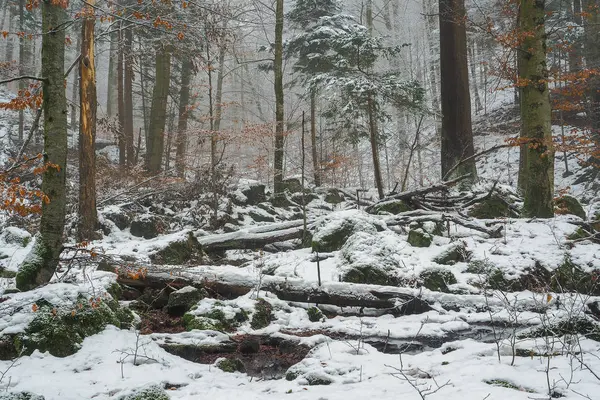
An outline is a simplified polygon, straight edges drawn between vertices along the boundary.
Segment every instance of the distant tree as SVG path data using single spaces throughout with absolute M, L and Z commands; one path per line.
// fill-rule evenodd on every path
M 283 36 L 284 14 L 284 0 L 276 0 L 276 9 L 275 16 L 276 22 L 275 26 L 274 71 L 275 115 L 275 138 L 274 161 L 274 195 L 280 195 L 284 191 L 283 182 L 284 139 L 284 98 L 283 75 Z
M 467 174 L 471 175 L 469 181 L 474 182 L 477 177 L 475 160 L 463 161 L 474 155 L 474 149 L 471 119 L 471 105 L 467 56 L 467 49 L 464 0 L 439 0 L 440 42 L 441 104 L 442 119 L 441 140 L 441 165 L 442 179 L 447 179 Z

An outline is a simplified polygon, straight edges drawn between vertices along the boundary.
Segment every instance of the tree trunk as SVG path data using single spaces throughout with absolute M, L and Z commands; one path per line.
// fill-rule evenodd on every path
M 381 172 L 379 152 L 378 133 L 374 102 L 371 94 L 369 94 L 367 101 L 369 125 L 371 148 L 375 182 L 378 192 L 379 198 L 383 200 L 384 196 L 383 182 Z
M 480 97 L 479 92 L 478 83 L 476 73 L 476 65 L 475 44 L 476 46 L 475 40 L 471 40 L 470 43 L 471 45 L 469 47 L 470 61 L 469 66 L 470 64 L 471 78 L 472 84 L 475 100 L 475 104 L 476 114 L 478 114 L 483 108 Z
M 50 281 L 58 264 L 63 243 L 63 232 L 65 220 L 66 204 L 67 129 L 67 103 L 65 94 L 64 75 L 65 31 L 63 27 L 67 17 L 65 9 L 50 0 L 44 0 L 42 4 L 42 31 L 46 33 L 42 37 L 42 76 L 46 79 L 43 85 L 44 137 L 44 161 L 57 166 L 48 168 L 42 175 L 42 190 L 51 201 L 43 203 L 39 232 L 34 247 L 22 264 L 16 278 L 17 287 L 23 291 L 32 289 Z
M 190 94 L 190 87 L 193 65 L 191 58 L 187 57 L 182 61 L 181 72 L 181 85 L 179 99 L 178 122 L 178 128 L 176 148 L 176 156 L 175 163 L 178 176 L 182 178 L 185 176 L 185 160 L 187 141 L 187 136 L 188 120 L 189 114 L 188 109 Z
M 439 0 L 440 24 L 440 50 L 442 133 L 441 162 L 442 178 L 446 179 L 471 173 L 471 179 L 466 183 L 473 183 L 477 177 L 475 161 L 466 162 L 454 169 L 453 175 L 447 176 L 449 171 L 463 160 L 474 154 L 474 148 L 471 121 L 471 108 L 467 59 L 466 29 L 464 22 L 465 13 L 464 0 Z
M 600 5 L 600 0 L 582 0 L 583 10 L 587 13 L 584 24 L 584 35 L 585 51 L 586 67 L 589 69 L 596 69 L 600 68 L 600 49 L 599 45 L 600 35 L 600 13 L 598 8 Z M 589 85 L 589 91 L 588 95 L 591 100 L 591 115 L 592 129 L 595 136 L 599 136 L 600 128 L 600 79 L 596 76 L 592 76 Z
M 312 157 L 314 176 L 314 182 L 317 187 L 321 186 L 321 176 L 320 161 L 318 155 L 317 147 L 316 126 L 316 94 L 313 89 L 310 96 L 310 100 L 311 136 L 311 147 Z
M 546 61 L 545 27 L 543 22 L 545 17 L 545 0 L 521 0 L 519 19 L 520 30 L 525 36 L 519 52 L 519 78 L 522 83 L 521 102 L 521 137 L 527 142 L 526 151 L 526 160 L 522 166 L 525 170 L 522 174 L 525 180 L 524 203 L 523 214 L 528 217 L 540 217 L 545 218 L 554 216 L 553 203 L 554 177 L 554 154 L 552 142 L 551 121 L 551 108 L 547 81 L 549 74 Z
M 8 75 L 10 76 L 12 71 L 10 71 L 13 60 L 14 61 L 13 57 L 14 53 L 14 35 L 9 34 L 4 40 L 6 41 L 5 54 L 5 61 L 9 67 Z M 8 21 L 7 31 L 12 33 L 15 30 L 14 21 L 15 12 L 11 2 L 7 0 L 6 7 L 7 7 Z
M 112 118 L 118 114 L 117 81 L 117 69 L 118 47 L 119 35 L 117 31 L 112 31 L 110 36 L 108 82 L 107 89 L 107 117 Z
M 581 41 L 577 38 L 569 50 L 569 68 L 570 72 L 575 72 L 579 71 L 583 67 L 582 52 L 582 48 Z M 573 22 L 580 26 L 582 25 L 581 6 L 581 0 L 574 0 L 572 6 L 570 2 L 568 2 L 569 6 L 568 7 Z
M 170 53 L 167 48 L 161 47 L 156 50 L 155 63 L 155 82 L 153 90 L 148 139 L 150 143 L 147 145 L 146 164 L 146 168 L 151 174 L 156 174 L 161 171 L 164 148 L 164 135 L 167 113 L 167 104 L 170 80 Z
M 131 29 L 127 29 L 124 33 L 123 54 L 124 85 L 123 102 L 123 109 L 124 113 L 123 120 L 123 131 L 126 153 L 126 162 L 128 166 L 132 166 L 134 163 L 134 137 L 133 114 L 133 81 L 134 77 L 133 68 L 133 33 Z
M 79 90 L 80 70 L 78 69 L 75 71 L 73 71 L 73 79 L 71 101 L 71 124 L 70 128 L 73 132 L 77 131 L 77 106 L 79 99 Z M 77 35 L 76 45 L 75 49 L 81 49 L 81 39 L 80 35 Z M 78 56 L 76 53 L 75 58 Z
M 95 21 L 93 5 L 95 0 L 89 0 L 88 17 L 82 22 L 81 47 L 81 59 L 79 63 L 80 79 L 80 118 L 79 141 L 79 215 L 78 235 L 80 241 L 96 239 L 95 231 L 98 224 L 98 220 L 96 207 L 95 158 L 96 121 L 97 105 L 95 59 L 95 44 L 94 35 Z
M 124 48 L 123 50 L 124 34 L 122 28 L 119 28 L 117 64 L 117 83 L 118 115 L 118 120 L 119 124 L 118 129 L 119 165 L 124 166 L 126 163 L 126 144 L 124 135 L 125 117 L 126 112 L 125 112 L 124 77 Z
M 32 55 L 32 40 L 23 35 L 19 41 L 19 71 L 21 76 L 31 74 L 31 66 L 30 66 Z M 25 0 L 20 0 L 19 5 L 19 28 L 21 32 L 25 32 L 25 21 L 26 17 L 25 12 Z M 20 109 L 19 114 L 18 137 L 20 141 L 24 140 L 25 111 Z M 19 90 L 24 91 L 29 85 L 29 80 L 19 80 Z
M 284 110 L 283 65 L 283 35 L 284 13 L 284 0 L 276 0 L 275 48 L 274 69 L 274 88 L 276 104 L 275 105 L 275 121 L 276 125 L 275 136 L 274 161 L 274 194 L 279 196 L 283 191 L 283 169 L 284 147 Z

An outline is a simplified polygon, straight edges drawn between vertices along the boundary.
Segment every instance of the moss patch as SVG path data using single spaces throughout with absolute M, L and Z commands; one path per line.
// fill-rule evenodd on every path
M 491 380 L 487 380 L 483 382 L 489 385 L 502 387 L 515 390 L 522 391 L 529 393 L 535 393 L 535 391 L 531 389 L 523 387 L 518 386 L 508 381 L 499 379 L 495 379 Z
M 407 242 L 414 247 L 429 247 L 432 242 L 432 236 L 420 228 L 409 231 Z
M 457 282 L 456 278 L 452 272 L 447 270 L 439 269 L 430 269 L 423 271 L 420 275 L 420 280 L 423 286 L 428 289 L 433 291 L 444 292 L 448 292 L 448 285 L 456 284 Z
M 19 392 L 17 393 L 1 393 L 0 396 L 0 400 L 43 400 L 46 399 L 42 396 L 38 395 L 28 392 Z
M 481 219 L 489 219 L 505 217 L 513 217 L 517 215 L 510 207 L 508 202 L 503 198 L 494 193 L 491 197 L 476 204 L 468 211 L 468 216 Z
M 162 249 L 150 256 L 153 262 L 161 264 L 182 265 L 191 262 L 202 262 L 204 254 L 200 244 L 192 232 L 188 232 L 187 238 L 184 240 L 180 240 L 172 242 Z
M 228 373 L 241 372 L 245 372 L 245 367 L 242 361 L 236 358 L 233 358 L 229 359 L 224 359 L 220 361 L 217 363 L 217 367 L 223 371 Z
M 556 213 L 561 214 L 569 214 L 577 216 L 585 220 L 586 218 L 586 214 L 580 202 L 572 196 L 566 195 L 559 198 L 555 201 Z
M 170 398 L 162 387 L 156 385 L 147 388 L 141 389 L 132 394 L 125 396 L 119 397 L 118 400 L 169 400 Z
M 557 292 L 570 291 L 587 294 L 598 295 L 600 294 L 600 287 L 598 284 L 597 273 L 593 272 L 589 273 L 584 271 L 567 256 L 562 263 L 554 272 L 551 279 L 550 286 L 552 290 Z
M 393 274 L 384 270 L 381 266 L 363 265 L 354 265 L 342 275 L 341 280 L 345 282 L 366 284 L 381 285 L 389 285 L 394 286 L 399 284 L 400 280 Z
M 390 200 L 374 205 L 370 212 L 374 214 L 382 214 L 386 213 L 397 214 L 404 212 L 411 211 L 414 209 L 402 200 Z
M 266 327 L 274 320 L 273 311 L 272 305 L 263 299 L 258 299 L 255 306 L 255 310 L 252 316 L 250 324 L 252 329 L 256 330 L 261 329 Z
M 323 316 L 323 315 L 320 309 L 316 307 L 310 307 L 307 311 L 308 316 L 310 321 L 313 322 L 318 322 L 322 320 Z

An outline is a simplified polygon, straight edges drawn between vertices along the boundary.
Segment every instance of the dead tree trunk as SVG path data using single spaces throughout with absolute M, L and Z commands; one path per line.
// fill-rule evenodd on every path
M 119 27 L 118 44 L 117 69 L 117 85 L 118 119 L 119 124 L 117 134 L 119 153 L 119 163 L 122 167 L 126 164 L 126 146 L 124 134 L 125 118 L 124 82 L 124 51 L 123 47 L 124 35 L 123 30 Z
M 133 33 L 131 29 L 127 29 L 124 33 L 124 41 L 123 45 L 124 51 L 123 58 L 124 82 L 123 87 L 124 91 L 123 96 L 123 109 L 124 113 L 123 120 L 123 131 L 126 154 L 126 162 L 128 166 L 132 166 L 134 163 L 134 137 L 133 114 L 133 81 L 134 77 L 133 70 Z
M 176 156 L 175 163 L 178 176 L 182 178 L 185 176 L 185 159 L 187 143 L 187 132 L 189 112 L 188 107 L 190 95 L 190 87 L 193 65 L 191 58 L 186 57 L 182 62 L 181 71 L 181 85 L 179 99 L 178 122 L 178 129 L 176 142 Z

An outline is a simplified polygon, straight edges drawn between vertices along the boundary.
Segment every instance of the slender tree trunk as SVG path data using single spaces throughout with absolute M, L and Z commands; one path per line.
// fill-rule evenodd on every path
M 148 126 L 149 120 L 147 117 L 147 103 L 146 99 L 145 78 L 147 69 L 146 64 L 142 55 L 142 50 L 141 37 L 138 42 L 139 49 L 140 53 L 139 61 L 140 71 L 140 85 L 142 105 L 142 113 L 144 132 L 144 137 L 146 148 L 147 152 L 149 148 L 148 142 L 149 144 L 148 134 L 149 136 L 149 128 Z
M 73 79 L 71 101 L 71 124 L 70 129 L 74 132 L 78 130 L 77 125 L 77 105 L 79 101 L 79 90 L 80 70 L 78 69 L 73 72 Z M 80 35 L 77 35 L 76 45 L 75 49 L 81 49 L 81 39 Z M 75 58 L 79 55 L 75 54 Z
M 275 98 L 276 102 L 275 107 L 275 121 L 276 125 L 275 136 L 274 161 L 274 194 L 279 196 L 283 191 L 283 169 L 284 147 L 284 110 L 283 65 L 283 35 L 284 13 L 284 0 L 276 0 L 275 48 L 274 71 L 275 76 L 274 85 Z
M 81 80 L 80 87 L 80 118 L 79 141 L 79 218 L 78 235 L 80 241 L 96 239 L 95 231 L 98 224 L 98 220 L 96 207 L 95 158 L 96 121 L 97 105 L 95 59 L 95 48 L 94 31 L 95 25 L 94 8 L 94 0 L 89 0 L 88 17 L 82 22 L 81 47 L 81 57 L 79 68 Z
M 33 248 L 22 264 L 16 277 L 16 285 L 21 291 L 29 290 L 50 281 L 58 265 L 63 243 L 63 231 L 65 222 L 66 202 L 67 133 L 67 103 L 65 94 L 64 75 L 65 31 L 62 27 L 67 18 L 65 9 L 50 0 L 43 0 L 42 5 L 42 31 L 46 33 L 42 37 L 42 76 L 46 79 L 43 85 L 44 135 L 44 161 L 52 164 L 56 167 L 50 167 L 42 174 L 42 191 L 49 197 L 49 202 L 43 202 L 39 233 Z
M 523 212 L 525 216 L 546 218 L 554 216 L 553 201 L 554 179 L 554 153 L 552 141 L 551 122 L 551 109 L 547 79 L 549 75 L 546 58 L 546 38 L 544 21 L 545 17 L 545 0 L 521 0 L 519 19 L 520 31 L 526 34 L 519 52 L 519 73 L 521 81 L 526 83 L 522 86 L 521 117 L 521 136 L 527 142 L 525 168 L 523 175 L 525 179 L 524 204 Z
M 471 44 L 469 48 L 470 60 L 471 81 L 475 100 L 475 104 L 476 114 L 478 114 L 483 108 L 480 97 L 479 92 L 478 83 L 476 73 L 476 68 L 475 63 L 476 65 L 475 50 L 475 41 L 471 39 L 470 44 Z
M 471 108 L 467 59 L 466 29 L 464 22 L 465 11 L 464 0 L 439 0 L 440 20 L 440 55 L 442 123 L 442 144 L 441 151 L 442 179 L 448 179 L 469 173 L 471 177 L 466 184 L 476 181 L 477 176 L 475 160 L 460 164 L 451 175 L 447 176 L 450 171 L 463 160 L 474 155 L 474 148 L 471 121 Z
M 577 38 L 569 51 L 569 68 L 570 72 L 575 72 L 579 71 L 583 67 L 582 50 L 582 46 L 581 42 L 579 38 Z M 582 25 L 581 6 L 581 0 L 574 0 L 571 7 L 570 1 L 568 2 L 568 6 L 571 16 L 573 22 L 580 26 Z
M 5 62 L 10 66 L 14 60 L 14 35 L 8 35 L 4 40 L 6 41 L 5 54 Z M 13 7 L 12 3 L 7 0 L 6 4 L 8 17 L 8 27 L 7 25 L 8 32 L 14 32 L 15 25 L 14 23 L 15 11 Z M 9 77 L 13 71 L 9 71 Z M 12 89 L 11 85 L 9 83 L 9 88 Z
M 124 30 L 123 57 L 123 72 L 124 78 L 123 109 L 124 113 L 123 120 L 123 131 L 126 153 L 126 162 L 128 166 L 132 166 L 134 163 L 134 137 L 133 114 L 133 81 L 134 77 L 133 68 L 133 33 L 131 29 Z
M 19 69 L 20 75 L 28 75 L 31 71 L 31 66 L 30 66 L 32 54 L 32 48 L 31 50 L 32 40 L 22 35 L 19 40 Z M 19 0 L 19 29 L 21 32 L 25 32 L 25 0 Z M 20 141 L 24 140 L 25 111 L 20 109 L 19 114 L 18 137 Z M 19 80 L 19 90 L 24 91 L 29 85 L 29 80 Z
M 118 134 L 119 163 L 122 167 L 126 164 L 126 145 L 124 132 L 126 111 L 125 113 L 124 74 L 124 47 L 123 49 L 124 36 L 123 29 L 119 27 L 117 65 L 117 88 L 118 110 L 118 123 L 119 121 Z
M 156 174 L 161 171 L 164 148 L 164 135 L 167 113 L 167 104 L 170 80 L 170 51 L 166 48 L 162 47 L 156 50 L 155 63 L 155 84 L 153 90 L 149 129 L 149 146 L 147 146 L 146 168 L 151 174 Z
M 108 81 L 107 86 L 107 117 L 112 118 L 118 114 L 117 81 L 118 46 L 119 36 L 118 31 L 112 31 L 110 36 Z
M 188 118 L 189 116 L 188 108 L 190 95 L 190 87 L 193 65 L 190 57 L 186 57 L 182 62 L 181 71 L 181 85 L 179 97 L 178 124 L 178 128 L 176 150 L 176 156 L 175 163 L 178 176 L 182 178 L 185 176 L 185 160 L 187 141 Z
M 314 90 L 310 93 L 310 103 L 311 133 L 311 148 L 313 165 L 314 177 L 314 182 L 317 187 L 321 186 L 321 176 L 320 161 L 318 155 L 317 147 L 316 124 L 316 94 Z

